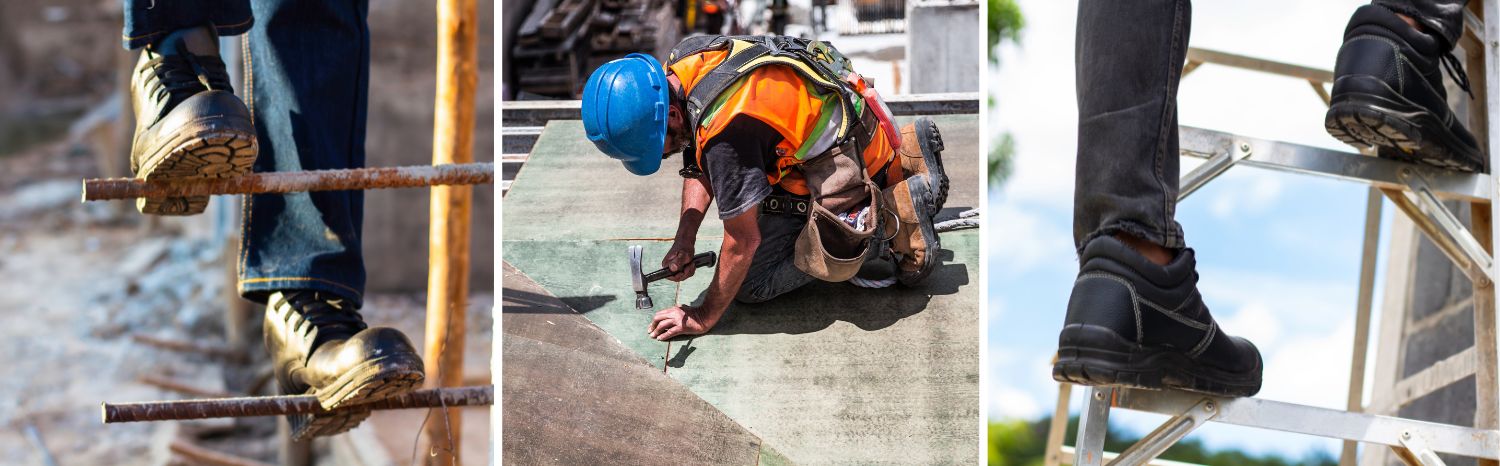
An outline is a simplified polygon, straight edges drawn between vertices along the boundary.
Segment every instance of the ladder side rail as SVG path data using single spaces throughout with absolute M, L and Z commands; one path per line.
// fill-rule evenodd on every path
M 1492 282 L 1485 291 L 1485 302 L 1479 302 L 1477 288 L 1474 313 L 1476 356 L 1476 404 L 1475 425 L 1480 428 L 1493 429 L 1500 428 L 1500 336 L 1500 324 L 1496 318 L 1494 287 Z M 1483 16 L 1482 35 L 1482 57 L 1484 78 L 1477 83 L 1478 93 L 1483 98 L 1484 134 L 1485 148 L 1489 156 L 1489 166 L 1493 168 L 1500 164 L 1500 127 L 1500 119 L 1493 118 L 1493 112 L 1500 109 L 1500 92 L 1489 92 L 1488 85 L 1500 82 L 1500 0 L 1484 0 L 1479 7 Z M 1490 202 L 1486 221 L 1500 215 L 1500 202 Z M 1500 231 L 1490 228 L 1488 245 L 1493 246 L 1499 239 Z M 1500 459 L 1482 462 L 1481 466 L 1500 466 Z M 1492 186 L 1489 194 L 1492 199 L 1500 199 Z
M 1104 462 L 1103 451 L 1107 433 L 1107 426 L 1109 414 L 1113 398 L 1118 389 L 1110 387 L 1088 387 L 1084 393 L 1085 408 L 1081 414 L 1078 427 L 1076 455 L 1074 463 L 1077 466 L 1103 466 Z
M 1115 407 L 1167 415 L 1179 414 L 1207 397 L 1218 402 L 1218 414 L 1212 421 L 1229 424 L 1390 446 L 1399 446 L 1402 432 L 1411 432 L 1426 438 L 1434 451 L 1476 458 L 1500 459 L 1500 431 L 1479 429 L 1429 422 L 1360 413 L 1253 398 L 1219 398 L 1184 392 L 1129 389 L 1117 389 Z

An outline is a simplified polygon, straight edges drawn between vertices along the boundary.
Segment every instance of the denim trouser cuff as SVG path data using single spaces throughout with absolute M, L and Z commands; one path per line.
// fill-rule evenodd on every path
M 230 36 L 242 34 L 249 30 L 254 23 L 249 0 L 123 0 L 124 24 L 122 35 L 122 43 L 127 50 L 134 50 L 144 47 L 161 37 L 174 31 L 212 24 L 220 36 Z
M 332 294 L 341 297 L 355 309 L 362 308 L 362 294 L 357 288 L 337 281 L 308 277 L 270 277 L 268 278 L 241 278 L 237 285 L 241 296 L 254 302 L 265 304 L 272 293 L 280 291 L 307 290 Z

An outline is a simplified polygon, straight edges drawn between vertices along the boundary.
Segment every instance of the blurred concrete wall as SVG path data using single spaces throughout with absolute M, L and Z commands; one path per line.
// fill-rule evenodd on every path
M 372 0 L 369 19 L 372 36 L 372 59 L 368 133 L 366 139 L 369 166 L 431 164 L 436 70 L 436 9 L 433 3 L 390 0 Z M 376 190 L 366 193 L 365 249 L 370 291 L 420 291 L 426 289 L 428 238 L 429 189 Z M 493 56 L 495 34 L 493 1 L 479 0 L 480 31 L 479 64 L 474 155 L 477 162 L 494 162 L 495 78 Z M 475 187 L 472 224 L 471 289 L 490 291 L 493 287 L 494 227 L 495 189 L 491 186 Z
M 977 1 L 953 0 L 918 1 L 909 8 L 907 16 L 908 45 L 906 54 L 908 58 L 909 88 L 911 93 L 976 92 L 980 89 L 980 64 L 981 32 L 980 8 Z

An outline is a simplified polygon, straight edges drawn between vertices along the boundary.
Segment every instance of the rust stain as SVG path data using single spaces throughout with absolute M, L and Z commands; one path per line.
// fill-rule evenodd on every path
M 434 165 L 263 173 L 254 173 L 232 178 L 167 181 L 150 181 L 122 178 L 84 180 L 84 201 L 212 195 L 281 193 L 317 191 L 357 190 L 428 187 L 433 186 L 494 184 L 494 163 L 463 163 Z

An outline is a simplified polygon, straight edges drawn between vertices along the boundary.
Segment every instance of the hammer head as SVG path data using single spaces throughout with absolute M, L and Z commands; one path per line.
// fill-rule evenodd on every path
M 633 289 L 637 295 L 636 300 L 636 308 L 641 310 L 654 308 L 653 303 L 647 292 L 646 284 L 642 267 L 643 253 L 642 247 L 638 245 L 633 245 L 629 247 L 629 259 L 631 280 Z

